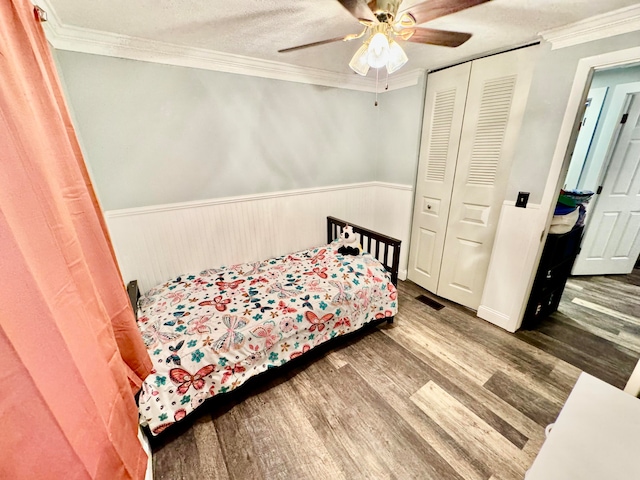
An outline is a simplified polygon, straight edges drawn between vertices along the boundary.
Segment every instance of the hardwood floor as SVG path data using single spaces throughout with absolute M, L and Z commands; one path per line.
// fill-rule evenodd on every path
M 475 317 L 474 312 L 436 297 L 445 307 L 439 311 L 415 298 L 421 295 L 436 298 L 410 282 L 400 282 L 400 311 L 394 324 L 368 329 L 334 344 L 327 354 L 308 353 L 292 368 L 282 368 L 234 392 L 226 399 L 221 396 L 186 419 L 181 431 L 162 438 L 154 447 L 154 478 L 159 479 L 462 479 L 522 479 L 544 440 L 544 427 L 555 419 L 580 372 L 558 352 L 547 352 L 523 336 L 513 335 Z
M 568 362 L 577 367 L 619 388 L 624 387 L 640 356 L 640 270 L 636 269 L 629 275 L 593 276 L 570 277 L 563 294 L 558 311 L 542 321 L 531 330 L 517 332 L 516 336 L 524 341 Z

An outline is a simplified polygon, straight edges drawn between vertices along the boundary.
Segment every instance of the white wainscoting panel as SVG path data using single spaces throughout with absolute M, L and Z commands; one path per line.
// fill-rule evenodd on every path
M 515 332 L 520 326 L 530 290 L 529 280 L 545 227 L 547 211 L 542 209 L 536 204 L 530 204 L 525 208 L 515 207 L 513 202 L 505 201 L 499 218 L 496 236 L 480 305 L 477 312 L 478 316 L 510 332 Z
M 104 212 L 124 282 L 137 279 L 143 292 L 158 284 L 182 274 L 219 266 L 260 260 L 324 244 L 326 240 L 326 216 L 331 215 L 403 240 L 401 270 L 406 276 L 406 262 L 408 247 L 408 228 L 411 212 L 412 192 L 409 186 L 371 182 L 364 183 L 212 200 Z
M 407 270 L 410 241 L 410 233 L 412 217 L 412 211 L 414 199 L 413 187 L 408 185 L 403 185 L 383 183 L 379 183 L 376 189 L 375 199 L 376 203 L 375 207 L 374 230 L 402 240 L 399 271 L 399 278 L 406 281 L 407 275 Z

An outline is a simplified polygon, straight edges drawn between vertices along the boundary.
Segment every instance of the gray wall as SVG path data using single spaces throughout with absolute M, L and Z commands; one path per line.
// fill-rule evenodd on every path
M 372 93 L 324 87 L 57 50 L 56 57 L 84 151 L 102 206 L 106 210 L 274 191 L 376 180 L 379 142 L 378 114 L 383 108 L 375 107 Z M 385 106 L 390 111 L 405 109 L 406 95 L 398 95 L 404 104 Z M 402 127 L 402 135 L 412 137 L 416 129 Z M 403 173 L 392 177 L 399 180 L 409 177 Z M 392 137 L 403 145 L 406 138 Z
M 419 151 L 422 127 L 424 100 L 426 82 L 423 78 L 418 85 L 388 92 L 380 96 L 380 107 L 378 126 L 379 131 L 378 170 L 378 180 L 388 182 L 414 186 L 419 158 Z
M 549 45 L 545 45 L 535 70 L 514 159 L 506 199 L 516 201 L 518 191 L 530 192 L 530 203 L 540 203 L 571 89 L 574 79 L 578 62 L 581 58 L 594 56 L 602 53 L 640 46 L 640 31 L 627 34 L 556 50 L 551 50 Z
M 596 71 L 593 76 L 591 87 L 595 88 L 607 86 L 611 87 L 615 85 L 640 81 L 640 65 L 631 65 L 629 66 L 622 66 L 610 69 Z M 610 102 L 610 99 L 606 97 L 603 107 L 603 112 Z
M 374 180 L 414 185 L 417 164 L 425 84 L 381 94 L 379 107 L 374 106 L 374 94 L 361 92 L 69 52 L 57 51 L 57 57 L 84 150 L 104 210 Z M 566 48 L 555 50 L 544 44 L 536 67 L 515 155 L 506 198 L 514 201 L 518 191 L 531 191 L 530 202 L 540 203 L 579 59 L 640 45 L 640 31 Z

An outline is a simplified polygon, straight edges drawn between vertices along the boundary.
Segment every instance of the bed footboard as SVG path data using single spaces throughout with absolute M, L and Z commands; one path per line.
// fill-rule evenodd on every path
M 131 305 L 133 309 L 135 315 L 137 316 L 138 305 L 138 301 L 141 295 L 139 289 L 137 280 L 131 280 L 127 285 L 127 291 Z

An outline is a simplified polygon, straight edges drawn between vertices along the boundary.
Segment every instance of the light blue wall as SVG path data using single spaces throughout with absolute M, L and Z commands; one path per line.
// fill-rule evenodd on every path
M 414 185 L 417 166 L 425 83 L 380 95 L 380 107 L 374 107 L 374 94 L 85 54 L 57 51 L 57 57 L 87 161 L 92 172 L 104 210 L 373 180 Z M 516 150 L 506 198 L 514 201 L 519 190 L 531 192 L 530 203 L 540 203 L 579 59 L 640 45 L 640 31 L 553 51 L 545 44 L 536 66 Z
M 423 77 L 418 85 L 388 92 L 380 96 L 380 108 L 378 124 L 379 134 L 378 180 L 388 182 L 414 186 L 418 163 L 423 115 L 425 88 L 426 83 Z
M 107 210 L 284 190 L 377 180 L 378 140 L 377 114 L 382 109 L 374 107 L 374 96 L 370 93 L 273 80 L 57 50 L 56 57 L 84 152 L 103 208 Z
M 600 158 L 596 158 L 597 145 L 601 142 L 609 143 L 611 139 L 603 136 L 603 129 L 606 117 L 610 114 L 615 116 L 621 112 L 610 112 L 609 110 L 614 96 L 615 86 L 622 84 L 629 83 L 640 82 L 640 66 L 625 66 L 616 68 L 594 72 L 591 88 L 596 88 L 608 86 L 609 88 L 607 92 L 601 113 L 583 169 L 579 184 L 579 189 L 596 191 L 598 186 L 598 178 L 603 165 L 606 159 L 606 155 L 599 155 Z
M 518 191 L 530 192 L 530 202 L 534 204 L 540 203 L 549 171 L 579 60 L 585 58 L 608 52 L 640 46 L 640 32 L 634 32 L 552 51 L 549 44 L 544 45 L 534 72 L 530 92 L 516 149 L 506 199 L 516 201 Z
M 593 76 L 591 88 L 597 88 L 607 86 L 611 87 L 615 85 L 640 81 L 640 65 L 632 65 L 628 66 L 623 66 L 610 69 L 596 71 Z M 607 100 L 605 100 L 605 107 L 607 103 Z

